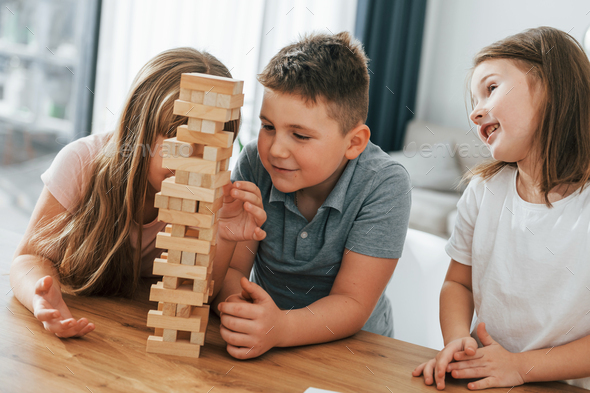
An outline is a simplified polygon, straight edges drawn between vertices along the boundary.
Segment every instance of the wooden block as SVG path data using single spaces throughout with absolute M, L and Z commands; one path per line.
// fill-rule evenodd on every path
M 202 240 L 206 240 L 212 242 L 216 239 L 218 230 L 218 224 L 216 223 L 210 228 L 203 228 L 199 230 L 197 237 Z M 214 243 L 211 244 L 214 245 Z
M 196 265 L 195 264 L 196 258 L 196 253 L 193 252 L 183 251 L 181 260 L 181 264 L 192 266 Z
M 181 250 L 170 249 L 168 250 L 167 259 L 167 263 L 176 264 L 180 264 L 181 256 Z
M 219 172 L 220 162 L 209 161 L 205 160 L 195 157 L 164 157 L 162 161 L 162 167 L 167 168 L 173 170 L 181 170 L 191 172 L 196 172 L 210 174 L 215 174 Z
M 196 266 L 205 267 L 213 266 L 212 265 L 212 263 L 214 259 L 216 252 L 216 246 L 212 246 L 209 254 L 198 254 L 197 252 L 196 261 Z
M 197 104 L 203 104 L 204 100 L 204 93 L 206 92 L 201 91 L 197 91 L 193 90 L 192 92 L 191 90 L 191 96 L 189 101 L 190 101 Z
M 179 184 L 188 185 L 189 176 L 190 172 L 178 170 L 179 171 L 175 171 L 175 176 L 174 174 L 175 180 L 175 182 Z
M 161 192 L 158 192 L 157 194 L 156 192 L 154 206 L 157 208 L 161 208 L 168 209 L 168 205 L 169 197 L 162 195 Z
M 198 201 L 194 200 L 187 199 L 183 199 L 182 202 L 182 211 L 185 212 L 192 213 L 196 213 L 198 204 Z
M 161 184 L 161 191 L 162 195 L 184 199 L 189 199 L 212 203 L 213 202 L 223 195 L 223 188 L 211 189 L 185 185 L 175 183 L 175 176 L 164 179 L 164 180 Z M 182 199 L 179 203 L 179 208 L 173 210 L 181 210 L 182 206 Z M 168 204 L 172 204 L 172 199 L 171 197 Z
M 162 310 L 159 311 L 161 311 L 161 315 L 173 317 L 176 316 L 176 308 L 177 304 L 176 303 L 162 302 L 163 306 Z M 149 313 L 148 315 L 148 323 L 149 321 Z M 150 326 L 149 323 L 148 326 Z
M 169 196 L 168 206 L 170 208 L 168 209 L 180 211 L 182 208 L 182 198 L 171 196 Z
M 201 317 L 201 323 L 200 327 L 198 331 L 191 331 L 190 342 L 194 344 L 200 345 L 204 345 L 205 341 L 205 335 L 207 330 L 207 326 L 209 317 L 209 306 L 206 307 L 198 308 L 197 309 L 199 313 L 198 315 Z
M 176 289 L 180 285 L 182 280 L 178 277 L 168 276 L 164 276 L 162 280 L 164 288 L 169 289 Z
M 158 213 L 158 221 L 165 222 L 171 224 L 176 224 L 204 228 L 211 228 L 214 224 L 214 218 L 213 213 L 191 213 L 166 209 L 160 209 Z M 184 236 L 187 236 L 186 232 Z
M 192 90 L 205 91 L 205 92 L 210 91 L 213 86 L 213 91 L 217 93 L 233 95 L 242 93 L 243 85 L 243 81 L 239 80 L 206 74 L 198 73 L 182 73 L 181 78 L 180 87 Z
M 206 294 L 192 291 L 192 284 L 182 284 L 176 289 L 165 289 L 161 281 L 151 286 L 149 301 L 158 301 L 176 303 L 187 304 L 197 306 L 203 306 Z
M 223 130 L 225 124 L 224 122 L 220 122 L 208 120 L 202 120 L 201 128 L 200 131 L 207 134 L 214 134 L 219 132 Z
M 218 106 L 216 105 L 217 101 L 217 93 L 212 91 L 207 91 L 209 92 L 205 92 L 204 95 L 203 105 L 212 106 Z
M 180 141 L 175 137 L 173 138 L 169 138 L 164 140 L 162 144 L 162 158 L 176 158 L 180 157 L 184 158 L 193 157 L 201 158 L 204 150 L 204 146 L 202 144 L 198 144 Z
M 204 144 L 209 146 L 226 147 L 232 146 L 234 137 L 233 132 L 225 131 L 220 131 L 214 134 L 209 134 L 191 130 L 189 129 L 187 125 L 182 125 L 177 128 L 177 135 L 176 139 L 179 141 L 193 143 Z
M 211 280 L 210 284 L 209 293 L 209 297 L 212 297 L 214 293 L 214 280 Z M 208 301 L 209 303 L 209 300 Z
M 166 252 L 162 252 L 160 256 L 161 259 L 167 259 L 168 253 Z M 198 238 L 198 235 L 197 236 Z
M 185 236 L 199 238 L 199 228 L 195 228 L 193 227 L 187 226 Z M 167 224 L 165 228 L 165 233 L 172 233 L 172 224 Z M 164 252 L 160 258 L 163 259 L 167 259 L 163 256 L 168 254 Z
M 210 285 L 211 278 L 211 274 L 208 274 L 207 278 L 204 280 L 195 279 L 193 282 L 193 291 L 197 292 L 202 293 L 206 292 L 209 289 Z
M 177 304 L 176 316 L 178 317 L 185 318 L 189 318 L 191 314 L 192 306 L 191 305 Z
M 189 118 L 187 124 L 187 129 L 193 131 L 201 131 L 202 127 L 202 119 L 194 118 Z
M 168 342 L 176 342 L 177 336 L 177 330 L 171 329 L 163 329 L 163 336 L 162 334 L 163 341 Z
M 177 356 L 198 358 L 200 353 L 200 345 L 191 344 L 189 340 L 178 340 L 173 343 L 163 341 L 163 337 L 149 335 L 145 352 L 151 353 L 169 355 Z
M 208 266 L 201 266 L 181 264 L 171 264 L 160 258 L 155 258 L 153 270 L 153 274 L 165 276 L 169 276 L 190 279 L 206 279 L 207 275 Z M 185 284 L 181 283 L 177 288 Z
M 206 318 L 208 322 L 208 318 L 210 305 L 204 305 L 201 307 L 191 307 L 191 312 L 188 318 L 181 318 L 163 315 L 162 311 L 152 310 L 148 311 L 147 326 L 150 327 L 173 329 L 181 331 L 200 331 L 202 318 Z
M 239 109 L 228 110 L 228 109 L 205 105 L 179 100 L 175 100 L 173 110 L 173 114 L 181 116 L 185 116 L 191 118 L 197 118 L 205 120 L 210 120 L 220 122 L 227 122 L 234 119 L 234 111 L 238 111 L 239 115 Z
M 213 215 L 214 214 L 223 206 L 223 195 L 222 195 L 212 203 L 206 202 L 201 202 L 199 203 L 198 212 L 200 213 Z
M 206 188 L 217 188 L 221 187 L 225 185 L 231 181 L 231 171 L 224 171 L 218 173 L 214 175 L 206 174 L 202 174 L 193 172 L 189 172 L 188 185 Z
M 228 109 L 232 109 L 242 107 L 244 103 L 244 94 L 229 95 L 225 94 L 218 94 L 217 99 L 216 106 Z
M 231 110 L 230 119 L 232 120 L 236 120 L 240 118 L 240 108 L 236 108 Z
M 231 147 L 227 148 L 223 148 L 211 146 L 204 146 L 203 159 L 213 161 L 220 161 L 231 157 L 233 148 Z
M 228 158 L 221 161 L 220 162 L 220 170 L 224 171 L 228 170 L 229 166 L 230 159 Z M 222 168 L 224 169 L 221 169 Z
M 171 235 L 171 236 L 178 237 L 185 237 L 186 227 L 185 225 L 176 224 L 172 224 Z
M 180 92 L 179 99 L 182 100 L 186 101 L 190 101 L 191 97 L 191 90 L 184 88 L 180 88 Z

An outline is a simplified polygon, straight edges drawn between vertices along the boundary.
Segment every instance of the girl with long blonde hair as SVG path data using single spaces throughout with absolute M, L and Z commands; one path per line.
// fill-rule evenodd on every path
M 166 223 L 158 222 L 154 199 L 164 179 L 174 175 L 174 171 L 162 167 L 162 144 L 165 139 L 175 137 L 177 127 L 187 122 L 187 117 L 172 114 L 174 102 L 178 98 L 181 73 L 205 73 L 218 76 L 232 77 L 226 67 L 212 55 L 189 48 L 177 48 L 160 53 L 149 61 L 139 72 L 133 82 L 116 129 L 112 132 L 88 136 L 71 143 L 61 150 L 50 167 L 42 176 L 45 186 L 37 203 L 24 237 L 16 251 L 10 273 L 11 285 L 18 300 L 38 318 L 47 330 L 61 337 L 84 336 L 96 327 L 85 318 L 74 319 L 62 297 L 62 290 L 75 295 L 129 296 L 136 290 L 140 277 L 151 275 L 153 260 L 163 251 L 155 247 L 156 234 L 165 228 Z M 236 204 L 232 198 L 232 208 L 221 208 L 232 217 L 228 219 L 248 222 L 254 218 L 244 210 L 239 198 Z M 228 266 L 215 266 L 213 274 L 214 281 L 222 283 Z M 238 135 L 239 119 L 225 124 L 224 129 Z M 246 230 L 241 233 L 248 240 L 253 234 Z

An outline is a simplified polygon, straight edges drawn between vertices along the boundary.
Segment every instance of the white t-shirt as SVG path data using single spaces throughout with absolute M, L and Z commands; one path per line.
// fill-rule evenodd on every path
M 524 201 L 516 191 L 517 168 L 505 167 L 501 172 L 484 182 L 479 176 L 473 178 L 457 205 L 458 211 L 456 225 L 446 247 L 447 254 L 459 263 L 472 266 L 472 286 L 477 320 L 474 328 L 481 322 L 485 322 L 488 333 L 509 352 L 521 352 L 562 345 L 590 334 L 590 185 L 555 203 L 551 209 L 543 204 L 534 204 Z M 566 382 L 579 387 L 590 388 L 590 377 Z

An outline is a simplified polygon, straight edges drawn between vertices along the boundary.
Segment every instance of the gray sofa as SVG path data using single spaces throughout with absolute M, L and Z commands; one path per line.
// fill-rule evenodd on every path
M 396 160 L 406 167 L 412 180 L 412 204 L 409 227 L 445 238 L 449 237 L 454 226 L 456 214 L 456 205 L 466 185 L 458 187 L 462 176 L 472 168 L 484 161 L 492 158 L 489 150 L 478 137 L 476 127 L 462 129 L 442 126 L 418 120 L 409 123 L 407 127 L 403 150 L 388 153 Z

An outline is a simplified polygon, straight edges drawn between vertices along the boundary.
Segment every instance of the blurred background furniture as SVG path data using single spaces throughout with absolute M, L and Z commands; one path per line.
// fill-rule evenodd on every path
M 28 223 L 28 219 L 43 186 L 39 176 L 50 164 L 57 152 L 68 143 L 90 133 L 92 117 L 100 4 L 100 0 L 87 0 L 82 2 L 71 0 L 0 0 L 0 218 L 0 227 L 23 233 Z
M 462 177 L 478 164 L 491 158 L 491 154 L 489 150 L 477 135 L 477 126 L 467 131 L 452 127 L 446 127 L 418 120 L 409 121 L 405 134 L 403 151 L 390 152 L 390 156 L 400 163 L 407 169 L 412 181 L 412 203 L 409 227 L 433 234 L 445 238 L 449 237 L 454 226 L 456 214 L 456 206 L 466 185 L 459 186 Z
M 407 235 L 402 256 L 399 260 L 394 274 L 385 291 L 392 304 L 394 324 L 394 338 L 415 344 L 439 350 L 444 347 L 439 321 L 439 295 L 450 260 L 444 250 L 445 240 L 434 235 L 409 228 Z

